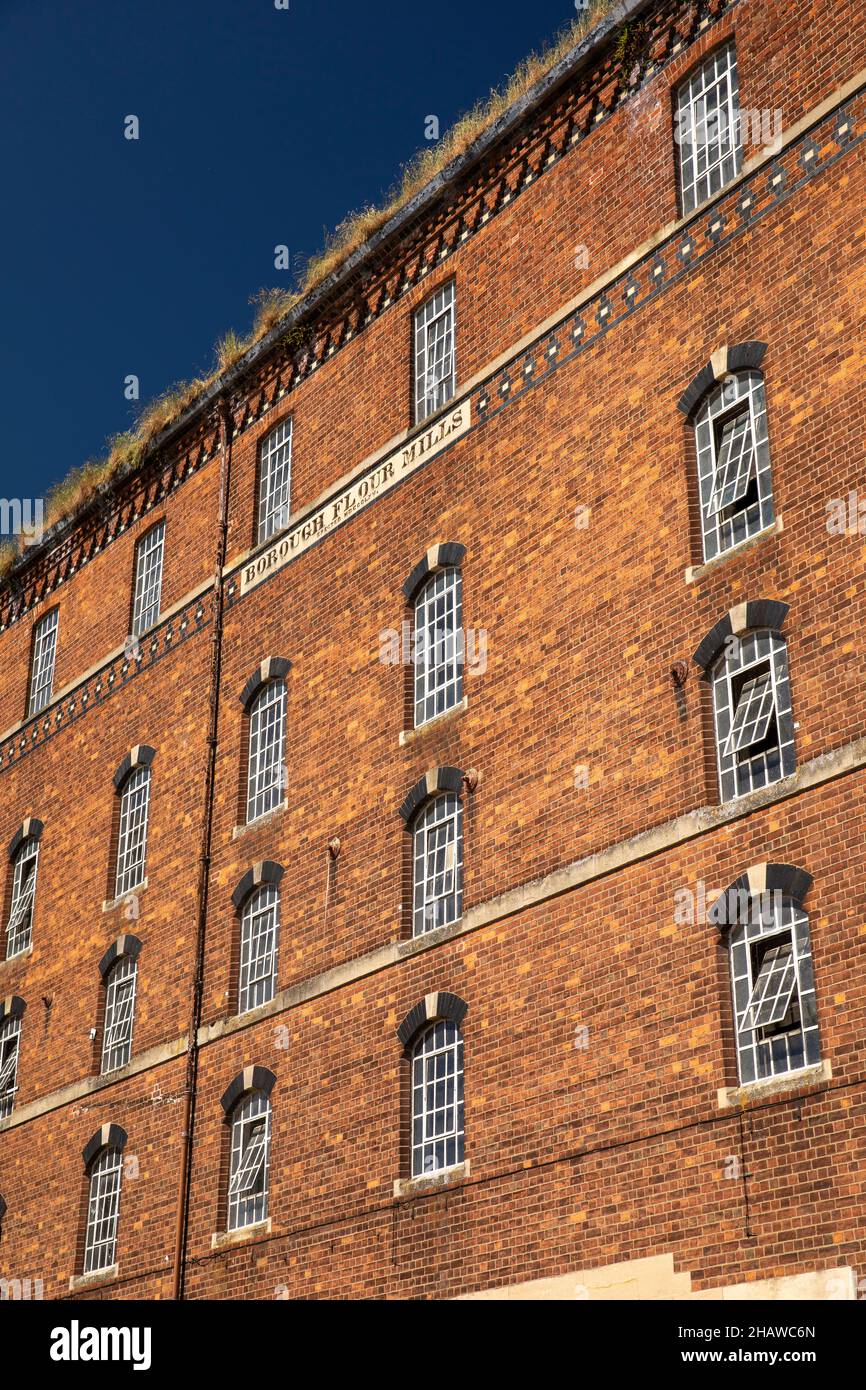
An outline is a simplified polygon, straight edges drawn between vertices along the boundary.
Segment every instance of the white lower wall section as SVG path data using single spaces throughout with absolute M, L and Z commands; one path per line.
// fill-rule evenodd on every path
M 689 1273 L 676 1273 L 672 1255 L 667 1254 L 613 1264 L 605 1267 L 480 1291 L 462 1296 L 460 1301 L 471 1300 L 569 1301 L 578 1300 L 683 1300 L 736 1301 L 742 1300 L 775 1301 L 854 1300 L 857 1296 L 857 1279 L 854 1270 L 847 1266 L 770 1279 L 752 1281 L 693 1292 Z

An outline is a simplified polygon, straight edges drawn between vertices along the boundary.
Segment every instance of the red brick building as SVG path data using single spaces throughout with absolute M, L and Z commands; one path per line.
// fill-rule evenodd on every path
M 0 590 L 0 827 L 4 843 L 0 1045 L 0 1267 L 8 1297 L 40 1280 L 45 1298 L 766 1297 L 853 1298 L 866 1268 L 866 1006 L 864 546 L 866 14 L 853 2 L 625 0 L 156 440 L 143 459 L 24 552 Z

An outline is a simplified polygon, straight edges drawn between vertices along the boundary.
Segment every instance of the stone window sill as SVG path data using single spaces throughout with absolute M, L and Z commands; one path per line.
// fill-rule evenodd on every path
M 213 1233 L 211 1239 L 211 1250 L 219 1250 L 229 1248 L 244 1244 L 271 1233 L 271 1217 L 252 1225 L 233 1230 Z
M 789 1095 L 801 1089 L 832 1078 L 832 1068 L 829 1060 L 824 1060 L 820 1064 L 804 1068 L 797 1071 L 731 1088 L 720 1088 L 717 1093 L 718 1107 L 721 1109 L 743 1107 L 781 1095 Z
M 254 820 L 234 827 L 232 831 L 232 841 L 236 840 L 248 833 L 252 833 L 265 826 L 285 813 L 288 805 L 285 801 L 278 806 Z
M 696 566 L 688 566 L 685 571 L 685 583 L 693 583 L 731 558 L 738 555 L 749 547 L 783 531 L 783 519 L 780 513 L 775 519 L 773 523 L 712 559 Z
M 394 1198 L 401 1198 L 426 1194 L 442 1189 L 446 1189 L 468 1177 L 470 1173 L 470 1161 L 465 1161 L 435 1173 L 409 1179 L 399 1179 L 394 1181 Z
M 10 957 L 5 957 L 0 963 L 0 970 L 6 966 L 13 966 L 24 962 L 33 954 L 33 945 L 31 941 L 30 945 Z
M 111 1266 L 85 1274 L 71 1277 L 69 1283 L 70 1292 L 82 1291 L 112 1282 L 117 1279 L 119 1267 L 116 1263 Z
M 425 734 L 430 730 L 441 726 L 444 721 L 461 714 L 468 708 L 468 697 L 464 696 L 460 702 L 416 728 L 401 731 L 399 737 L 399 745 L 404 746 Z
M 115 910 L 128 902 L 130 898 L 137 897 L 146 890 L 148 883 L 148 878 L 147 877 L 139 884 L 122 895 L 112 900 L 103 901 L 102 910 L 104 914 Z

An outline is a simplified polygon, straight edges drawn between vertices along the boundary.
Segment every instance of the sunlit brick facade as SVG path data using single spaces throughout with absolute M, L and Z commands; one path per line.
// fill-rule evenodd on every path
M 755 1296 L 854 1297 L 866 1267 L 866 933 L 864 600 L 864 295 L 866 291 L 866 14 L 854 2 L 625 3 L 157 441 L 140 466 L 27 551 L 0 593 L 0 829 L 4 844 L 0 1124 L 0 1271 L 7 1294 L 39 1279 L 46 1298 L 720 1297 L 748 1284 Z M 683 154 L 686 84 L 752 116 L 744 137 L 703 127 Z

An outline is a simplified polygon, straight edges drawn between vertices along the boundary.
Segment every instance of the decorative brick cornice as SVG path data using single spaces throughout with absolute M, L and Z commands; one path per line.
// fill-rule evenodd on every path
M 444 568 L 461 565 L 466 552 L 466 547 L 457 541 L 433 544 L 415 566 L 402 587 L 407 603 L 412 603 L 419 590 L 429 577 Z
M 835 166 L 866 139 L 866 97 L 862 86 L 820 117 L 775 157 L 719 195 L 715 201 L 691 215 L 674 233 L 621 273 L 611 277 L 602 290 L 562 314 L 561 318 L 478 383 L 467 397 L 473 404 L 473 423 L 463 440 L 531 391 L 547 385 L 555 373 L 604 340 L 611 331 L 687 279 L 691 271 L 790 201 L 800 190 Z M 199 594 L 180 612 L 159 627 L 142 643 L 142 658 L 115 657 L 64 697 L 0 744 L 0 774 L 112 694 L 211 622 L 206 594 Z M 244 561 L 227 574 L 227 606 L 241 602 L 240 576 Z M 441 462 L 451 445 L 435 456 Z M 351 524 L 351 516 L 340 524 Z
M 430 769 L 414 785 L 399 808 L 398 813 L 403 820 L 407 829 L 411 829 L 413 820 L 422 805 L 439 792 L 448 791 L 460 794 L 463 782 L 463 774 L 461 770 L 450 766 L 443 766 Z
M 108 1148 L 120 1152 L 124 1149 L 128 1138 L 127 1132 L 119 1125 L 112 1123 L 104 1123 L 92 1136 L 82 1151 L 82 1155 L 85 1167 L 89 1168 L 92 1162 L 103 1149 Z
M 228 1117 L 241 1097 L 251 1092 L 262 1092 L 269 1096 L 276 1082 L 276 1075 L 267 1068 L 257 1065 L 249 1065 L 234 1078 L 221 1097 L 220 1102 L 226 1116 Z
M 764 629 L 780 632 L 790 607 L 786 604 L 777 600 L 759 599 L 737 605 L 721 618 L 704 638 L 693 655 L 694 662 L 701 667 L 705 677 L 709 677 L 715 664 L 725 645 L 732 636 L 739 636 L 749 631 Z
M 245 710 L 249 710 L 251 704 L 258 693 L 268 681 L 285 678 L 291 668 L 291 663 L 288 659 L 279 657 L 269 657 L 262 661 L 261 665 L 250 675 L 239 698 Z
M 750 918 L 755 900 L 760 903 L 764 895 L 781 895 L 800 907 L 813 881 L 812 876 L 804 870 L 782 863 L 763 863 L 752 866 L 736 879 L 716 900 L 708 914 L 708 920 L 721 930 Z
M 10 860 L 14 859 L 21 845 L 27 840 L 40 840 L 44 830 L 43 822 L 36 817 L 28 816 L 14 834 L 9 842 L 8 851 L 8 856 Z
M 240 909 L 252 891 L 264 884 L 279 885 L 284 874 L 284 867 L 273 861 L 260 861 L 253 865 L 241 878 L 232 894 L 232 902 L 236 910 Z
M 455 994 L 444 992 L 436 992 L 428 995 L 411 1009 L 396 1030 L 397 1036 L 407 1056 L 418 1034 L 428 1023 L 440 1020 L 450 1021 L 459 1028 L 468 1010 L 468 1004 Z
M 132 934 L 124 934 L 119 937 L 105 952 L 99 963 L 99 972 L 104 980 L 115 963 L 124 956 L 136 961 L 142 949 L 142 942 Z
M 433 201 L 394 233 L 387 246 L 374 236 L 365 263 L 328 295 L 310 294 L 310 323 L 294 323 L 294 313 L 256 351 L 252 363 L 240 362 L 238 379 L 229 373 L 219 390 L 230 389 L 237 400 L 230 429 L 233 438 L 244 432 L 436 269 L 631 100 L 670 63 L 738 4 L 740 0 L 670 0 L 635 18 L 626 72 L 623 56 L 612 41 L 617 15 L 609 16 L 609 34 L 587 37 L 587 66 L 569 81 L 566 76 L 527 110 L 512 130 L 506 116 L 491 129 L 492 142 L 466 176 L 454 183 L 440 179 Z M 0 591 L 0 632 L 27 613 L 141 516 L 146 514 L 219 451 L 212 392 L 177 427 L 177 438 L 172 438 L 119 484 L 109 483 L 78 522 Z

